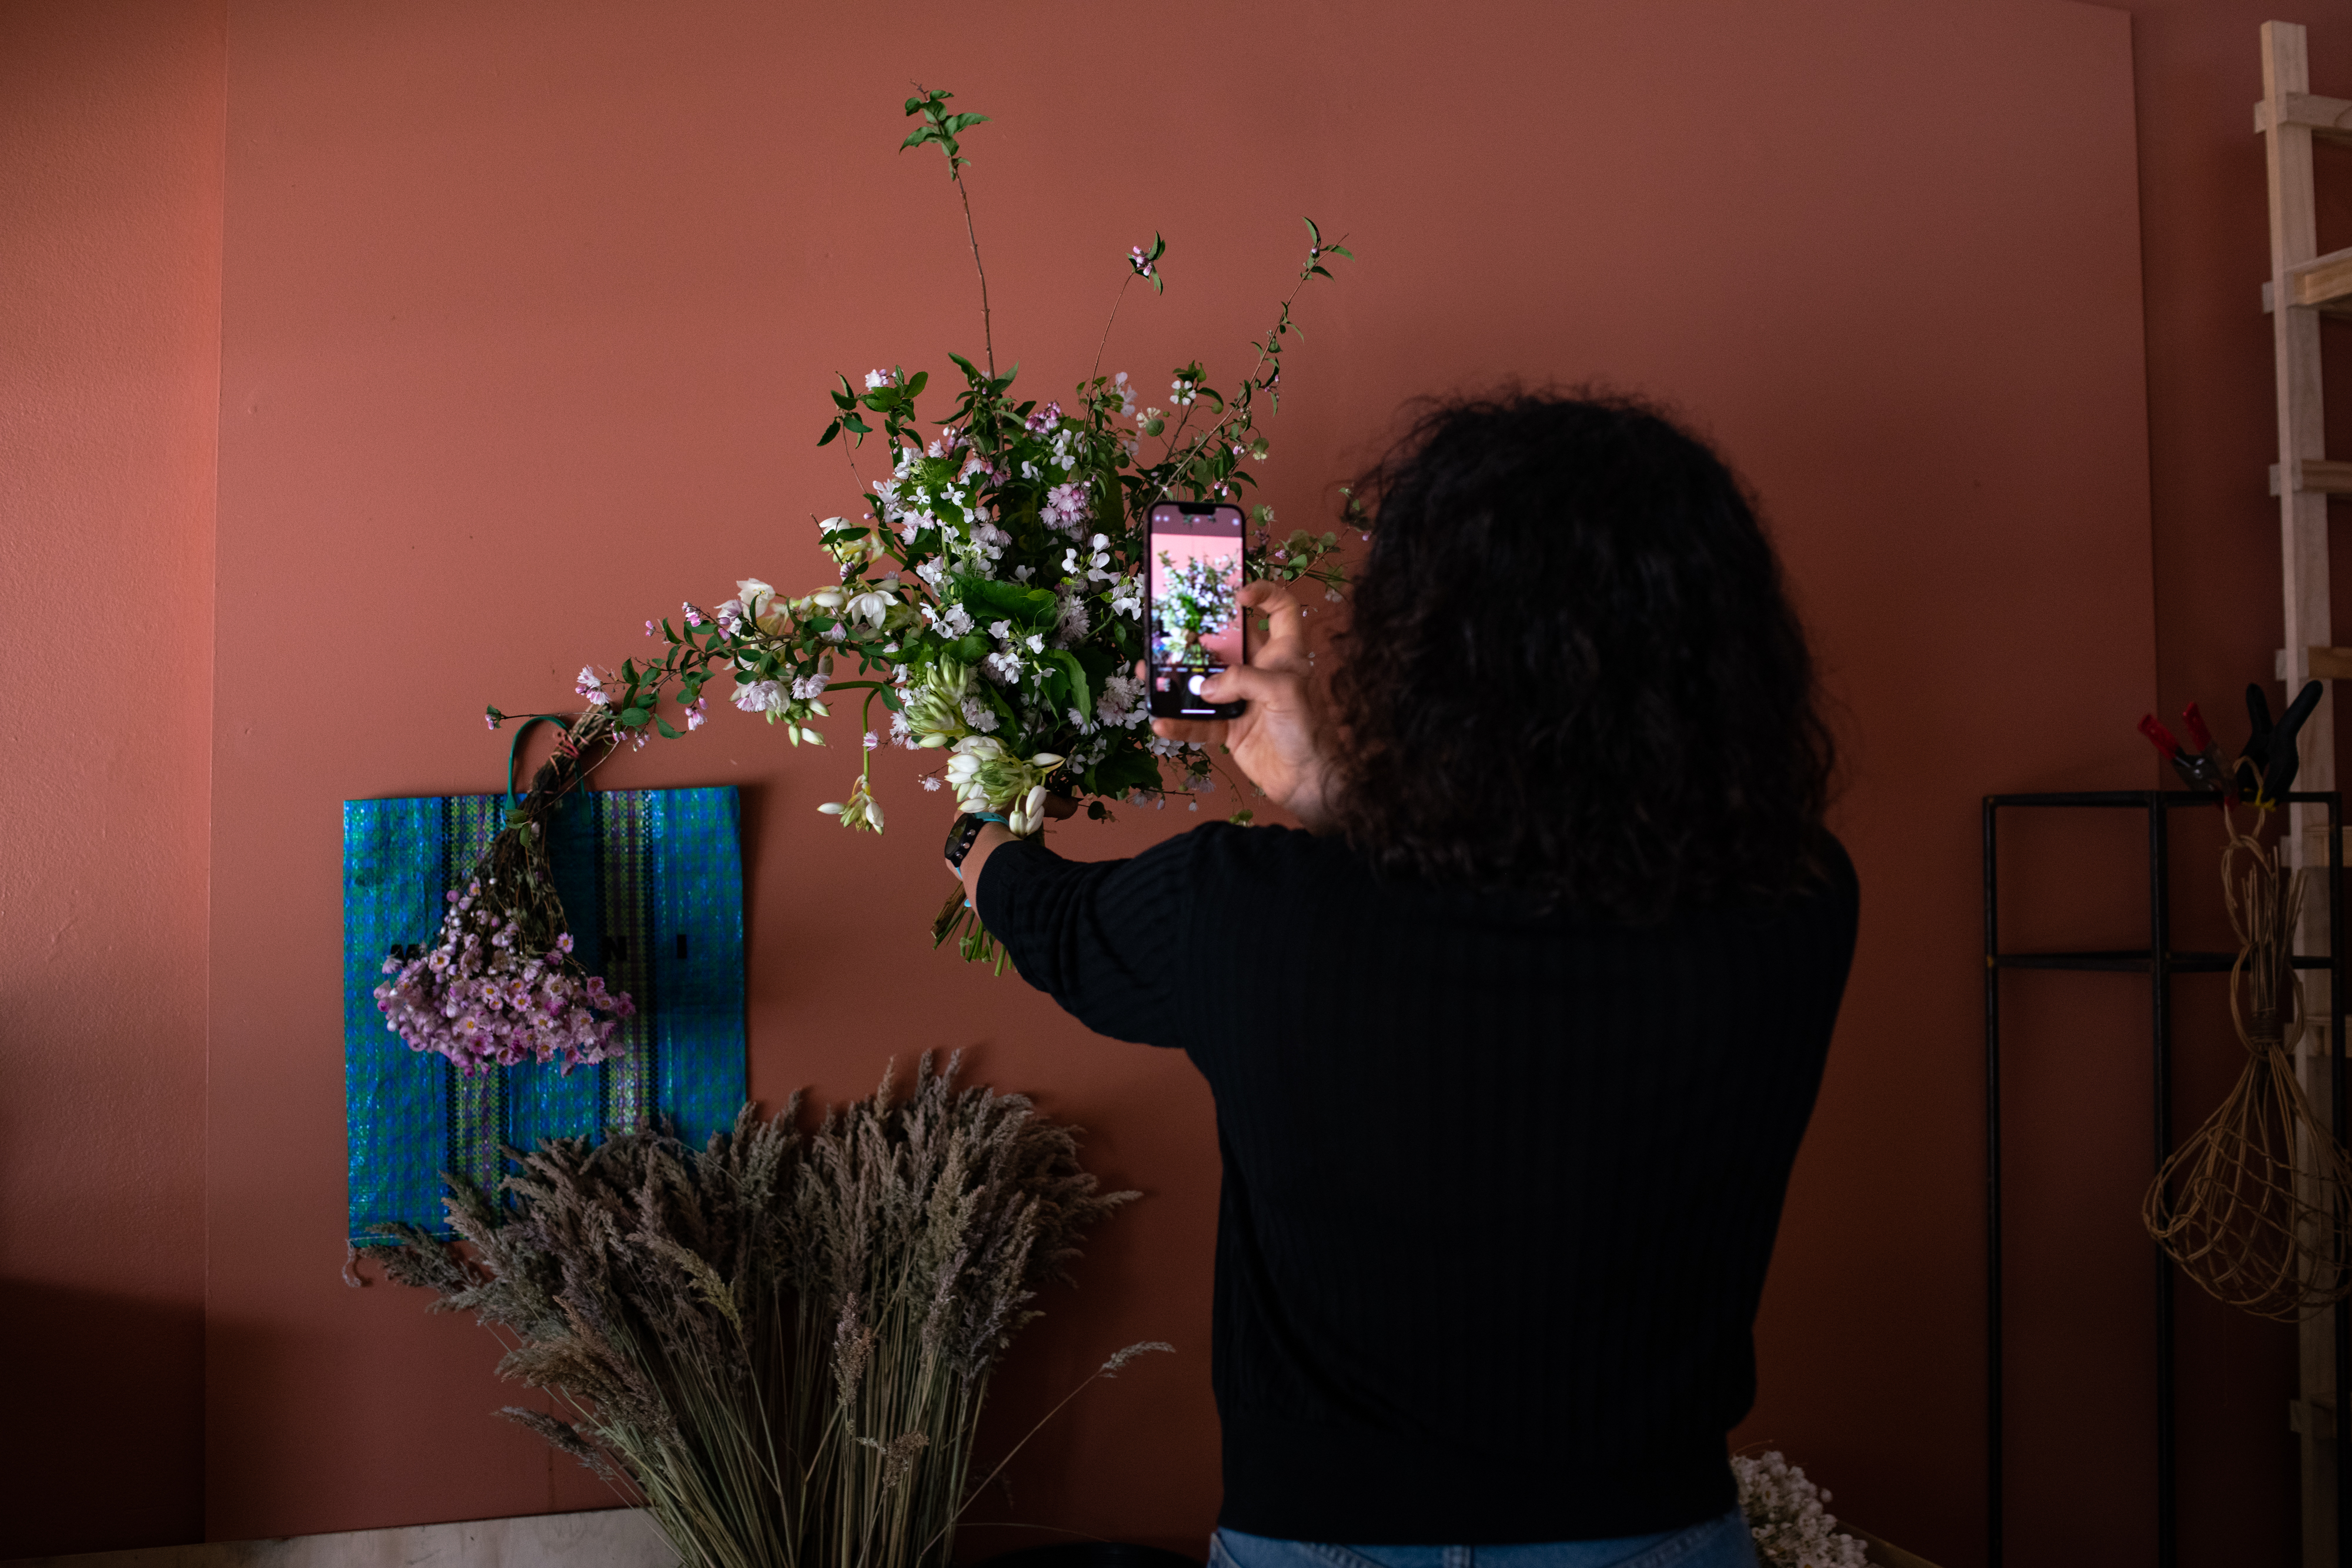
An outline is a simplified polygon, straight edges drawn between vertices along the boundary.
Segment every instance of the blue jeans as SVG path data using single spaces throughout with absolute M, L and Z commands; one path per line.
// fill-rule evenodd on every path
M 1450 1545 L 1349 1546 L 1277 1540 L 1220 1529 L 1211 1538 L 1210 1568 L 1757 1568 L 1752 1538 L 1741 1512 L 1736 1510 L 1710 1521 L 1666 1533 L 1604 1540 L 1480 1546 Z

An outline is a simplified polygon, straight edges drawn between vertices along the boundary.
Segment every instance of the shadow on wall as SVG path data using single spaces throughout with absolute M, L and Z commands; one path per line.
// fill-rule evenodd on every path
M 0 1279 L 0 1343 L 7 1347 L 0 1375 L 0 1470 L 8 1501 L 0 1510 L 0 1560 L 56 1552 L 176 1544 L 201 1541 L 204 1526 L 201 1397 L 204 1359 L 204 1324 L 196 1308 Z

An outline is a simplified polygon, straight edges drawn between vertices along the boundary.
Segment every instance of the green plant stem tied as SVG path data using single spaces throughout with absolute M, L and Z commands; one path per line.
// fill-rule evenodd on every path
M 1104 1193 L 1078 1164 L 1074 1131 L 1043 1118 L 1025 1097 L 954 1086 L 957 1061 L 940 1072 L 927 1054 L 903 1100 L 887 1072 L 875 1094 L 800 1132 L 798 1096 L 765 1123 L 749 1107 L 698 1153 L 658 1131 L 543 1143 L 494 1196 L 452 1181 L 448 1209 L 462 1248 L 411 1226 L 383 1227 L 391 1277 L 437 1292 L 434 1311 L 471 1312 L 509 1345 L 499 1372 L 554 1396 L 558 1412 L 506 1411 L 649 1510 L 685 1568 L 945 1568 L 956 1521 L 971 1497 L 974 1436 L 993 1369 L 1046 1280 L 1066 1280 L 1083 1237 L 1136 1193 Z M 1148 1344 L 1120 1351 L 1096 1375 L 1112 1373 Z

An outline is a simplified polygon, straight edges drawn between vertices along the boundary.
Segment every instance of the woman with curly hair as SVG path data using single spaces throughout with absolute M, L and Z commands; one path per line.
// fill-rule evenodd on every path
M 1369 483 L 1371 545 L 1328 695 L 1313 681 L 1289 592 L 1260 582 L 1243 601 L 1272 621 L 1264 649 L 1202 695 L 1249 706 L 1230 724 L 1157 723 L 1164 737 L 1215 743 L 1306 831 L 1204 825 L 1129 861 L 1072 862 L 996 825 L 959 821 L 960 875 L 1023 976 L 1102 1034 L 1185 1051 L 1214 1090 L 1223 1175 L 1215 1266 L 1213 1378 L 1223 1426 L 1224 1498 L 1211 1557 L 1223 1568 L 1451 1568 L 1458 1547 L 1518 1568 L 1707 1568 L 1753 1563 L 1725 1447 L 1755 1396 L 1751 1330 L 1790 1167 L 1812 1105 L 1854 945 L 1859 894 L 1851 862 L 1822 823 L 1832 759 L 1807 648 L 1770 546 L 1738 481 L 1704 444 L 1656 412 L 1622 397 L 1515 395 L 1433 407 Z

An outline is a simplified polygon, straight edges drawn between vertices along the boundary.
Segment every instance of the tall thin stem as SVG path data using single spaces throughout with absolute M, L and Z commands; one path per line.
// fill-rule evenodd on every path
M 1230 424 L 1236 413 L 1248 405 L 1238 397 L 1234 402 L 1227 405 L 1216 423 L 1202 434 L 1185 453 L 1182 465 L 1174 469 L 1145 506 L 1146 510 L 1164 498 L 1195 457 Z M 1243 387 L 1244 395 L 1255 385 L 1269 357 L 1269 348 L 1280 334 L 1276 329 L 1270 329 Z M 1276 328 L 1287 320 L 1289 309 L 1313 274 L 1303 271 L 1289 295 L 1286 297 L 1276 319 Z M 1188 404 L 1183 419 L 1167 438 L 1169 451 L 1172 454 L 1192 411 Z M 1344 234 L 1333 245 L 1343 244 L 1346 237 Z M 1332 246 L 1321 246 L 1326 252 Z
M 1097 353 L 1088 378 L 1090 382 L 1099 378 L 1100 366 L 1126 288 L 1138 274 L 1131 269 L 1122 279 L 1121 287 L 1115 298 L 1114 305 L 1097 349 Z
M 967 235 L 979 278 L 983 323 L 983 339 L 984 355 L 991 378 L 995 374 L 990 310 L 986 280 L 976 237 L 967 188 L 951 155 L 951 176 L 958 190 L 967 225 Z

